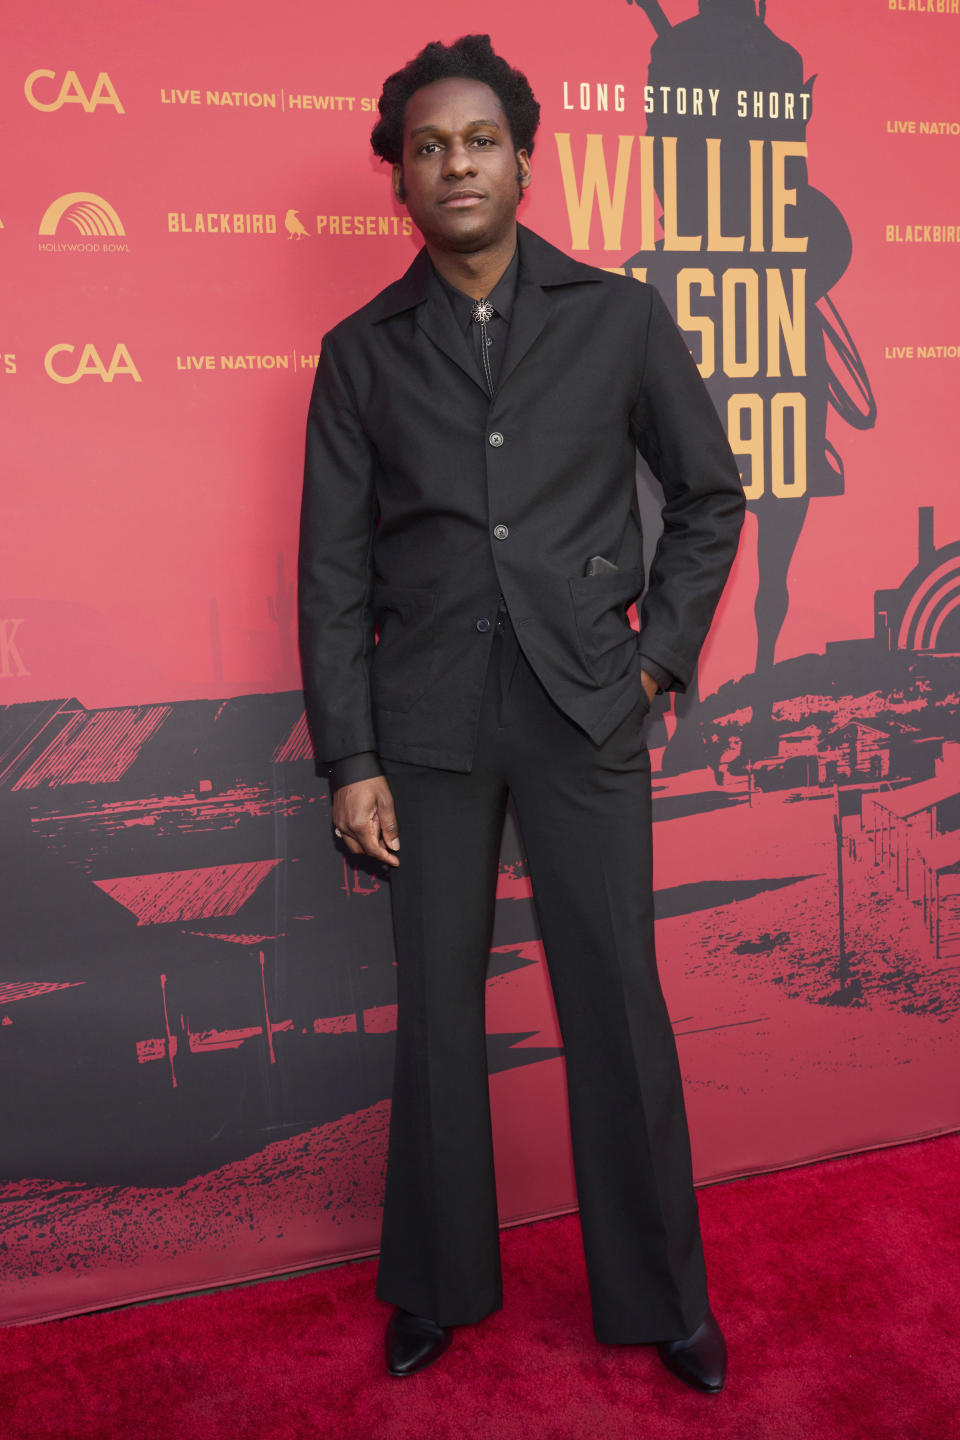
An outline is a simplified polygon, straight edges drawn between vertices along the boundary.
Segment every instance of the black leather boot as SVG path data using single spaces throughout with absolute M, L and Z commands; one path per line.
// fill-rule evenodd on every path
M 388 1372 L 395 1376 L 406 1376 L 422 1369 L 440 1356 L 451 1344 L 454 1327 L 443 1327 L 431 1320 L 411 1313 L 397 1307 L 388 1321 L 386 1332 L 386 1363 Z
M 725 1380 L 727 1359 L 726 1341 L 712 1312 L 708 1309 L 707 1316 L 692 1334 L 684 1339 L 658 1343 L 658 1353 L 666 1367 L 688 1385 L 706 1392 L 715 1393 L 722 1388 Z

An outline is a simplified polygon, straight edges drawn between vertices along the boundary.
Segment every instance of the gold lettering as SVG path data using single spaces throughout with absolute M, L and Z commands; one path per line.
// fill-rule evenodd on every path
M 794 141 L 772 141 L 773 168 L 772 189 L 772 250 L 777 251 L 788 251 L 805 252 L 808 244 L 807 237 L 788 237 L 785 230 L 785 211 L 787 207 L 795 207 L 797 203 L 797 190 L 786 186 L 785 173 L 785 160 L 791 156 L 807 156 L 806 142 Z
M 724 272 L 722 283 L 723 336 L 722 347 L 724 375 L 737 378 L 752 378 L 759 371 L 759 281 L 755 269 L 731 268 Z M 745 344 L 745 355 L 742 361 L 737 359 L 737 289 L 742 287 L 745 303 L 745 315 L 743 329 Z
M 792 269 L 792 299 L 788 306 L 782 275 L 779 270 L 767 268 L 766 272 L 767 290 L 767 376 L 781 376 L 780 361 L 780 341 L 782 336 L 785 345 L 791 374 L 795 376 L 806 376 L 805 359 L 806 312 L 805 286 L 806 270 Z
M 575 250 L 590 249 L 590 233 L 595 205 L 599 210 L 605 250 L 620 249 L 628 179 L 634 136 L 620 135 L 613 189 L 611 193 L 602 134 L 588 134 L 586 138 L 582 184 L 578 187 L 569 133 L 555 133 L 562 179 L 571 232 L 571 248 Z
M 677 279 L 677 323 L 682 330 L 699 333 L 701 337 L 701 355 L 698 366 L 701 376 L 706 379 L 713 375 L 715 368 L 715 328 L 713 320 L 707 316 L 693 314 L 691 307 L 691 288 L 696 285 L 702 294 L 712 298 L 715 294 L 714 276 L 710 270 L 703 268 L 684 268 L 679 271 Z
M 678 231 L 677 137 L 662 137 L 663 157 L 663 211 L 664 249 L 669 250 L 693 251 L 700 250 L 702 243 L 702 235 L 690 236 L 681 235 Z
M 707 214 L 708 220 L 707 249 L 711 251 L 743 251 L 745 243 L 745 236 L 723 236 L 722 227 L 721 139 L 709 137 L 706 141 L 707 153 Z

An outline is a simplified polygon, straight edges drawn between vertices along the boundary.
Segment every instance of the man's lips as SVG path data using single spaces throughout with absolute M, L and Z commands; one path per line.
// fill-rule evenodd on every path
M 441 199 L 440 204 L 446 206 L 451 206 L 455 208 L 465 208 L 476 204 L 486 198 L 482 193 L 472 190 L 458 190 Z

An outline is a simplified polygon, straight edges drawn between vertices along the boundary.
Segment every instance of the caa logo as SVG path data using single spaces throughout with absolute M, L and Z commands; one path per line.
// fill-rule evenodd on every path
M 124 236 L 125 230 L 118 214 L 109 202 L 102 197 L 91 192 L 73 192 L 60 197 L 49 206 L 42 218 L 39 229 L 39 235 L 55 235 L 62 220 L 67 220 L 84 236 Z
M 116 345 L 109 364 L 105 365 L 95 346 L 90 343 L 84 345 L 78 362 L 72 371 L 66 371 L 67 361 L 57 358 L 63 356 L 73 356 L 77 347 L 70 344 L 63 343 L 51 346 L 44 358 L 44 368 L 48 377 L 60 384 L 73 384 L 88 376 L 96 376 L 105 383 L 112 383 L 117 376 L 128 376 L 137 383 L 142 383 L 142 379 L 126 346 L 120 342 Z
M 89 95 L 83 88 L 76 71 L 68 70 L 56 91 L 45 82 L 52 81 L 56 87 L 57 76 L 54 70 L 38 69 L 27 76 L 24 87 L 27 100 L 34 108 L 46 112 L 58 110 L 67 104 L 79 104 L 88 113 L 93 113 L 99 105 L 111 106 L 120 114 L 126 113 L 118 94 L 106 72 L 100 72 Z M 38 82 L 43 82 L 44 98 L 37 94 Z

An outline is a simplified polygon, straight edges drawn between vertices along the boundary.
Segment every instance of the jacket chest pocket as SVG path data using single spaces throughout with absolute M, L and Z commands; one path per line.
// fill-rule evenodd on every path
M 437 645 L 437 590 L 377 584 L 374 590 L 374 616 L 379 635 L 371 666 L 371 687 L 374 704 L 382 709 L 404 711 L 410 710 L 428 687 L 436 661 Z
M 627 672 L 637 647 L 637 636 L 626 615 L 626 611 L 643 589 L 644 571 L 642 565 L 621 570 L 599 572 L 595 575 L 574 577 L 568 580 L 577 633 L 584 665 L 595 683 L 601 686 L 612 685 Z

